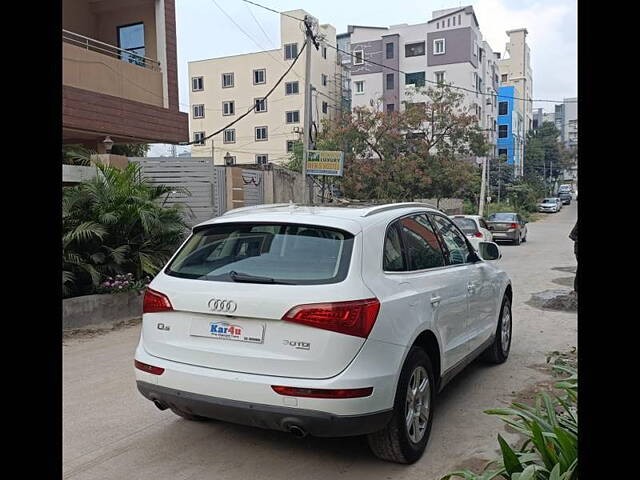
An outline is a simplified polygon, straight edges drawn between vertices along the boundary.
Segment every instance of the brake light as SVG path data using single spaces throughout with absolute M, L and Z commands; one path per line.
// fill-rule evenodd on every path
M 134 364 L 136 368 L 142 371 L 156 375 L 161 375 L 164 371 L 165 369 L 163 368 L 150 365 L 134 360 Z
M 350 389 L 315 389 L 280 386 L 272 386 L 271 388 L 277 393 L 281 395 L 288 396 L 319 398 L 334 398 L 338 399 L 367 397 L 371 395 L 373 391 L 373 387 L 358 388 Z
M 164 294 L 151 289 L 147 288 L 144 293 L 143 306 L 143 313 L 156 313 L 161 312 L 172 311 L 173 309 L 172 305 L 168 297 Z
M 481 232 L 477 231 L 479 232 L 477 232 L 473 235 L 478 238 L 482 238 L 482 236 L 483 236 Z
M 375 298 L 363 300 L 301 305 L 294 307 L 283 316 L 282 320 L 294 322 L 318 328 L 363 338 L 367 338 L 377 318 L 380 306 L 380 302 Z
M 515 229 L 519 226 L 515 223 L 511 223 L 510 226 L 511 229 Z

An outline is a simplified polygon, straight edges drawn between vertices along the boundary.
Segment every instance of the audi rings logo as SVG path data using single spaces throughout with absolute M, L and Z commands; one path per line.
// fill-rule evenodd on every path
M 227 313 L 232 313 L 236 311 L 237 305 L 235 301 L 224 299 L 216 299 L 214 298 L 209 301 L 208 305 L 211 310 L 216 312 Z

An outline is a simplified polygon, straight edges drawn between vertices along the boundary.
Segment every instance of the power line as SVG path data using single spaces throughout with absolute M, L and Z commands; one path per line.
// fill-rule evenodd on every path
M 501 95 L 488 92 L 482 92 L 450 83 L 447 86 L 453 88 L 466 91 L 473 94 L 488 95 L 494 97 L 532 102 L 541 102 L 561 104 L 562 103 L 577 103 L 577 101 L 565 101 L 542 99 L 529 99 L 517 97 Z M 269 11 L 292 18 L 299 21 L 304 22 L 304 20 L 298 18 L 278 11 L 257 3 L 247 0 L 241 0 Z M 407 73 L 401 70 L 381 64 L 365 58 L 364 59 L 364 53 L 361 58 L 362 61 L 393 71 L 407 75 Z M 353 58 L 356 58 L 354 54 L 341 49 L 325 40 L 322 40 L 323 43 L 339 52 L 341 52 Z M 425 79 L 425 81 L 439 86 L 439 82 Z

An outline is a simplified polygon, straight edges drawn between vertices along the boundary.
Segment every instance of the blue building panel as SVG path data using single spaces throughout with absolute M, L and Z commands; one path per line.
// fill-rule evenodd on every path
M 513 86 L 505 86 L 499 87 L 498 94 L 498 118 L 497 122 L 498 128 L 498 132 L 500 132 L 500 125 L 507 125 L 507 136 L 501 139 L 498 134 L 497 145 L 497 150 L 506 149 L 507 151 L 507 163 L 513 166 L 515 154 L 514 150 L 513 111 L 515 91 Z M 500 106 L 501 102 L 507 102 L 507 110 L 506 114 L 500 115 Z

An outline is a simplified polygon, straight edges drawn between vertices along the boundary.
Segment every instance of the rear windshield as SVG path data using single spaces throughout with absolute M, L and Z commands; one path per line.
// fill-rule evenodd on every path
M 475 221 L 471 219 L 462 217 L 454 217 L 452 220 L 464 233 L 469 234 L 473 234 L 478 231 L 477 226 Z
M 556 199 L 554 198 L 546 198 L 544 199 L 543 199 L 542 203 L 555 203 L 556 201 Z
M 516 219 L 516 215 L 512 213 L 496 213 L 489 215 L 488 220 L 491 221 L 515 221 Z
M 201 280 L 258 283 L 279 283 L 299 285 L 336 283 L 342 281 L 347 275 L 354 238 L 352 234 L 331 228 L 296 224 L 256 223 L 223 223 L 205 227 L 194 232 L 190 238 L 165 270 L 166 274 L 177 277 Z

